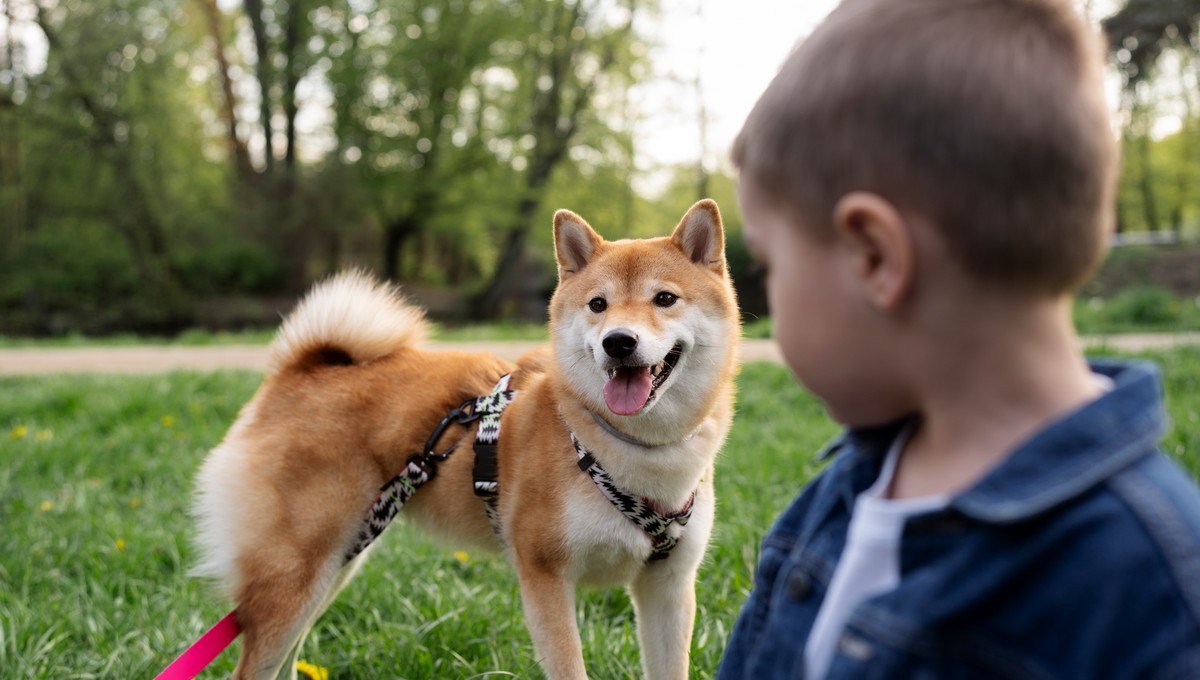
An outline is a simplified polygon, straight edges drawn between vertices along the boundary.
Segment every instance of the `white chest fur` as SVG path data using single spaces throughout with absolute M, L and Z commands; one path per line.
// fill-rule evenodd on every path
M 574 495 L 565 512 L 565 529 L 571 556 L 570 579 L 583 585 L 603 587 L 629 584 L 645 566 L 652 551 L 651 540 L 642 528 L 625 516 L 595 488 Z M 703 555 L 713 523 L 714 503 L 711 480 L 705 480 L 697 491 L 693 512 L 686 526 L 671 525 L 667 531 L 680 539 L 665 561 L 686 570 L 694 569 Z

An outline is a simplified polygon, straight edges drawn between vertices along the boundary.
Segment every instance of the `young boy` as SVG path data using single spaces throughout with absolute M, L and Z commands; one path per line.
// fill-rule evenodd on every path
M 1071 322 L 1071 295 L 1096 266 L 1111 228 L 1117 155 L 1102 93 L 1102 44 L 1065 0 L 846 0 L 788 59 L 747 120 L 734 148 L 748 249 L 768 270 L 767 288 L 778 341 L 793 372 L 849 431 L 823 455 L 837 457 L 786 511 L 764 541 L 754 591 L 739 617 L 720 669 L 720 678 L 1200 678 L 1200 493 L 1185 473 L 1155 447 L 1165 427 L 1157 372 L 1145 363 L 1086 362 Z

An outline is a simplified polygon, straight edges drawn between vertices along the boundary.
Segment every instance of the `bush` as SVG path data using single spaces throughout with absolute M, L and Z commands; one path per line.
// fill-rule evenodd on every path
M 194 294 L 204 296 L 238 294 L 257 294 L 277 290 L 283 285 L 284 269 L 279 258 L 262 247 L 252 243 L 233 241 L 183 251 L 174 258 L 174 266 L 185 289 Z
M 1107 304 L 1107 317 L 1112 324 L 1139 326 L 1153 326 L 1170 324 L 1179 321 L 1181 303 L 1169 292 L 1156 286 L 1141 286 L 1122 291 Z

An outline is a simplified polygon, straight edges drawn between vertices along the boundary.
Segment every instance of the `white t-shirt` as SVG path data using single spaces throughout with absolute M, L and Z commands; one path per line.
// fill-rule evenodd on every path
M 898 436 L 887 453 L 881 473 L 876 482 L 857 497 L 850 521 L 846 543 L 805 648 L 806 677 L 817 679 L 825 677 L 846 622 L 852 611 L 864 600 L 897 587 L 900 578 L 899 561 L 900 540 L 906 521 L 910 517 L 944 508 L 949 503 L 949 495 L 944 494 L 908 499 L 889 499 L 884 497 L 891 483 L 900 454 L 912 429 Z

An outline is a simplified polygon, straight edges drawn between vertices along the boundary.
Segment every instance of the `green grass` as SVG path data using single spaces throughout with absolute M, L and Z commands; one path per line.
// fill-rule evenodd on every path
M 255 373 L 224 372 L 209 374 L 181 373 L 151 377 L 72 376 L 0 377 L 0 678 L 151 677 L 229 609 L 185 573 L 193 558 L 187 512 L 192 477 L 207 449 L 217 443 L 261 378 Z M 464 562 L 399 522 L 387 532 L 367 565 L 315 627 L 302 656 L 330 669 L 330 678 L 541 677 L 521 615 L 515 577 L 500 557 L 473 554 Z M 692 677 L 712 678 L 737 612 L 750 587 L 758 543 L 775 516 L 819 468 L 811 455 L 836 429 L 818 403 L 795 385 L 785 368 L 769 364 L 751 364 L 741 374 L 738 418 L 717 468 L 718 520 L 710 553 L 700 575 Z M 586 591 L 579 604 L 585 655 L 592 678 L 623 678 L 640 676 L 632 607 L 622 590 Z M 1164 367 L 1174 427 L 1163 445 L 1200 475 L 1200 348 L 1187 348 L 1153 355 Z M 236 657 L 236 642 L 203 677 L 227 677 Z
M 459 341 L 546 341 L 549 336 L 546 323 L 529 323 L 501 322 L 492 324 L 479 324 L 452 326 L 436 325 L 434 331 L 434 340 L 452 342 Z

